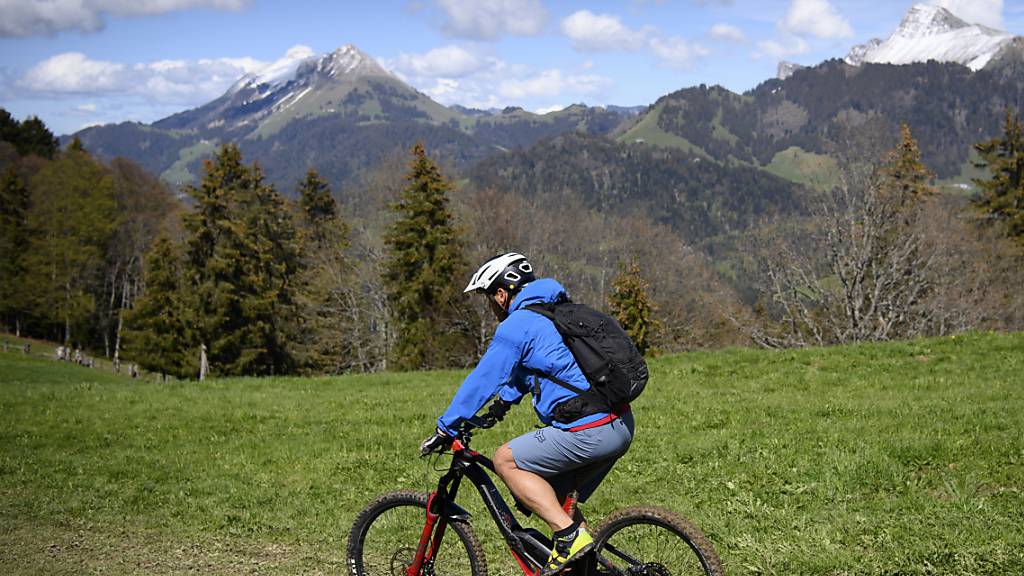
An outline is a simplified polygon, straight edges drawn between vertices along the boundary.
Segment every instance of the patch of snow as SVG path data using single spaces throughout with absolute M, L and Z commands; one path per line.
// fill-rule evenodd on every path
M 784 80 L 789 77 L 798 70 L 804 68 L 804 66 L 799 64 L 787 61 L 780 61 L 778 65 L 777 74 L 777 78 L 780 80 Z
M 294 78 L 299 67 L 302 63 L 315 57 L 315 54 L 311 48 L 304 46 L 297 46 L 288 50 L 284 57 L 272 63 L 255 75 L 251 84 L 257 86 L 265 84 L 273 87 L 282 84 L 286 83 Z
M 314 88 L 308 87 L 298 93 L 290 93 L 282 99 L 275 108 L 276 111 L 283 111 L 288 109 L 300 100 Z

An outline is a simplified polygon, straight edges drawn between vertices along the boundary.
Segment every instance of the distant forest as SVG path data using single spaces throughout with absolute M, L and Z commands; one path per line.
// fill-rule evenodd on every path
M 645 346 L 653 353 L 736 345 L 798 346 L 947 334 L 976 329 L 1020 329 L 1024 322 L 1020 165 L 1024 166 L 1024 129 L 1011 111 L 1002 116 L 1001 137 L 976 143 L 990 174 L 974 199 L 938 194 L 910 123 L 893 133 L 885 123 L 846 123 L 825 134 L 841 173 L 832 190 L 808 190 L 740 162 L 723 162 L 671 149 L 617 143 L 604 137 L 570 132 L 480 162 L 466 174 L 433 159 L 429 140 L 402 154 L 344 160 L 365 163 L 353 183 L 335 191 L 317 169 L 306 169 L 287 190 L 273 185 L 269 166 L 247 161 L 244 147 L 221 145 L 196 184 L 172 190 L 143 167 L 122 158 L 101 162 L 77 139 L 63 149 L 37 117 L 19 121 L 0 111 L 0 257 L 0 317 L 10 332 L 46 338 L 99 355 L 140 362 L 150 370 L 182 377 L 237 374 L 327 373 L 472 365 L 486 344 L 494 324 L 481 302 L 458 293 L 475 264 L 494 254 L 514 250 L 528 255 L 541 275 L 560 279 L 575 299 L 611 310 L 621 305 L 624 285 L 651 307 Z

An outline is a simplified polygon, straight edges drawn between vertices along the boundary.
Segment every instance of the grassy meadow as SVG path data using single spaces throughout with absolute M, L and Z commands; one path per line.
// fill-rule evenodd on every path
M 730 350 L 653 359 L 650 389 L 636 402 L 637 434 L 633 447 L 585 509 L 593 520 L 627 504 L 654 503 L 673 509 L 699 524 L 717 547 L 728 574 L 993 574 L 1024 574 L 1024 335 L 983 334 L 908 342 L 793 351 Z M 463 371 L 312 378 L 233 379 L 157 384 L 14 352 L 0 353 L 0 574 L 344 574 L 344 542 L 354 515 L 377 494 L 401 488 L 431 489 L 438 476 L 416 452 L 459 383 Z M 485 541 L 492 575 L 516 573 L 472 491 L 464 490 L 459 499 L 476 514 L 475 528 Z M 490 452 L 508 437 L 531 430 L 536 420 L 522 405 L 498 428 L 478 434 L 473 447 Z

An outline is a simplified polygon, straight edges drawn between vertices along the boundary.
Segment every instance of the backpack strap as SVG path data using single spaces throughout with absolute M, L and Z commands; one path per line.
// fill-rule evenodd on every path
M 585 391 L 553 375 L 537 370 L 529 370 L 535 374 L 543 377 L 566 389 L 570 390 L 578 395 L 582 395 Z M 537 304 L 532 304 L 522 307 L 547 318 L 553 323 L 555 322 L 555 316 L 552 308 L 552 304 L 546 304 L 541 303 Z

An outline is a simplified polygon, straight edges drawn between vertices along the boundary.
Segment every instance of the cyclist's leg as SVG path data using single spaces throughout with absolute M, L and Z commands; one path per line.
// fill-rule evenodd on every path
M 556 531 L 571 526 L 574 521 L 561 508 L 559 496 L 563 497 L 573 485 L 565 485 L 566 481 L 576 482 L 578 469 L 599 466 L 622 455 L 627 450 L 632 437 L 632 417 L 627 413 L 628 423 L 617 420 L 605 425 L 576 432 L 547 427 L 520 436 L 503 445 L 495 454 L 494 460 L 496 471 L 517 498 L 544 520 Z M 587 486 L 586 498 L 593 491 Z M 599 467 L 594 473 L 602 472 Z
M 577 491 L 577 503 L 585 503 L 601 483 L 621 456 L 625 454 L 631 444 L 634 428 L 634 421 L 631 413 L 626 413 L 618 420 L 595 430 L 595 434 L 603 445 L 609 448 L 604 457 L 585 464 L 577 468 L 560 473 L 548 478 L 555 490 L 558 499 L 561 503 L 572 489 Z
M 514 496 L 547 523 L 554 530 L 559 530 L 570 526 L 573 522 L 569 516 L 562 507 L 551 484 L 541 475 L 518 467 L 509 444 L 505 442 L 495 453 L 493 460 L 496 472 L 508 487 Z

